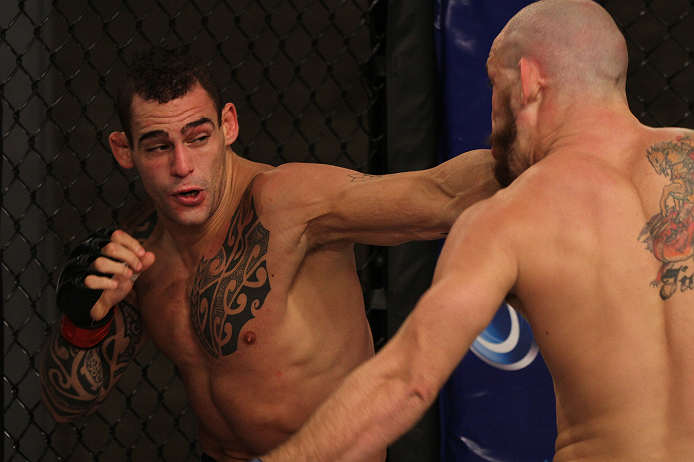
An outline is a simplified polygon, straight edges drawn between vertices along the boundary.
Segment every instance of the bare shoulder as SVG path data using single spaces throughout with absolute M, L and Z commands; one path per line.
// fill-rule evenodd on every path
M 522 233 L 532 225 L 533 221 L 524 210 L 526 202 L 525 187 L 515 183 L 510 186 L 500 190 L 489 198 L 480 201 L 470 206 L 456 219 L 446 239 L 446 243 L 451 255 L 455 255 L 459 252 L 467 253 L 474 252 L 487 253 L 492 248 L 504 249 L 507 253 L 512 254 L 513 252 L 510 246 L 518 233 Z
M 302 195 L 307 191 L 318 193 L 331 185 L 337 186 L 336 181 L 339 183 L 361 181 L 377 177 L 333 165 L 310 163 L 287 163 L 263 172 L 256 177 L 256 183 L 263 188 L 279 189 L 288 194 Z
M 153 201 L 147 197 L 135 207 L 121 224 L 122 229 L 142 243 L 151 235 L 157 222 L 157 213 Z
M 669 141 L 673 142 L 685 140 L 690 139 L 688 140 L 694 139 L 694 130 L 680 127 L 659 127 L 650 129 L 650 133 L 653 138 L 653 143 L 660 141 L 665 142 Z
M 290 208 L 289 209 L 325 207 L 331 203 L 348 185 L 372 180 L 378 177 L 331 165 L 308 163 L 286 163 L 270 170 L 265 171 L 256 176 L 253 181 L 253 194 L 257 202 L 263 206 L 272 208 L 273 210 Z
M 475 239 L 475 245 L 467 242 L 465 246 L 476 245 L 483 246 L 490 242 L 508 249 L 508 253 L 526 253 L 525 249 L 534 249 L 540 242 L 551 240 L 557 233 L 576 228 L 599 207 L 599 196 L 609 197 L 613 190 L 624 182 L 607 165 L 588 156 L 576 156 L 570 159 L 547 158 L 525 171 L 509 186 L 500 190 L 491 197 L 470 207 L 456 220 L 448 239 Z

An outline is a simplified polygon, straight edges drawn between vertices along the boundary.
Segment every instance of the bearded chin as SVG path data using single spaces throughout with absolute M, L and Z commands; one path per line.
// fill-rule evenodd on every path
M 510 185 L 516 177 L 511 171 L 510 164 L 510 159 L 515 156 L 515 152 L 514 143 L 516 139 L 517 131 L 515 124 L 511 124 L 498 131 L 491 134 L 488 141 L 491 146 L 494 146 L 497 155 L 493 169 L 495 178 L 502 188 Z
M 508 186 L 514 181 L 515 177 L 511 172 L 508 160 L 508 156 L 504 154 L 504 156 L 496 160 L 493 169 L 494 176 L 496 180 L 503 189 Z

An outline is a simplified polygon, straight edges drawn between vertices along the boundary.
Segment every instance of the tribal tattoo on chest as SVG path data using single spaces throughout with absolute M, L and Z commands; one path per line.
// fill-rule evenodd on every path
M 271 289 L 266 259 L 270 232 L 262 226 L 256 211 L 250 184 L 234 215 L 226 238 L 217 254 L 208 260 L 203 257 L 198 266 L 191 293 L 191 313 L 193 328 L 200 342 L 213 357 L 218 358 L 232 354 L 237 350 L 240 331 L 262 306 Z
M 641 232 L 639 239 L 646 243 L 648 249 L 662 263 L 655 280 L 651 283 L 655 287 L 660 287 L 660 296 L 664 301 L 676 293 L 694 289 L 694 140 L 689 136 L 681 136 L 670 142 L 659 143 L 649 148 L 647 156 L 651 164 L 658 174 L 669 178 L 670 183 L 664 188 L 660 200 L 660 212 L 651 218 Z

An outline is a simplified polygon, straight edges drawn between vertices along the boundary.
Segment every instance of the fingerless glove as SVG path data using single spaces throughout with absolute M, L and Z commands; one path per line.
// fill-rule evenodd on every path
M 59 309 L 64 315 L 61 327 L 61 332 L 68 342 L 84 348 L 94 345 L 104 337 L 108 331 L 114 315 L 114 308 L 101 320 L 95 321 L 91 318 L 90 311 L 101 295 L 104 290 L 96 289 L 91 289 L 85 286 L 84 281 L 89 274 L 106 277 L 111 277 L 111 275 L 101 273 L 91 268 L 90 264 L 101 255 L 101 249 L 110 242 L 111 234 L 116 230 L 112 229 L 100 228 L 89 235 L 86 240 L 73 249 L 68 256 L 68 260 L 59 278 L 56 297 L 56 303 Z M 80 332 L 80 330 L 87 330 L 87 332 Z

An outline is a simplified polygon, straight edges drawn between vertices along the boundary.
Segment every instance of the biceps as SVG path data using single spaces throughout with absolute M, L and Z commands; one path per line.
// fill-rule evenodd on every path
M 443 383 L 468 351 L 473 341 L 486 327 L 491 321 L 503 299 L 501 294 L 481 294 L 476 290 L 474 294 L 453 284 L 440 283 L 433 286 L 422 298 L 413 315 L 414 329 L 420 331 L 418 335 L 423 348 L 431 351 L 428 361 L 439 369 L 431 372 L 439 376 L 439 386 Z
M 434 378 L 436 385 L 441 386 L 466 353 L 477 336 L 488 326 L 512 285 L 513 268 L 505 268 L 501 271 L 489 271 L 485 266 L 496 264 L 491 262 L 481 263 L 475 267 L 469 266 L 444 267 L 437 269 L 437 276 L 433 285 L 419 301 L 408 322 L 408 329 L 416 340 L 417 350 L 421 350 L 421 367 L 428 370 Z

